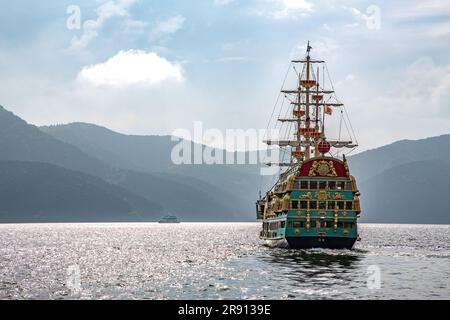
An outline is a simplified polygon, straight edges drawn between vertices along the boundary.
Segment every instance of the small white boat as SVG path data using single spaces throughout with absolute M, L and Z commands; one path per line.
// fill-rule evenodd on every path
M 180 222 L 176 216 L 172 215 L 165 215 L 165 216 L 159 219 L 158 222 L 159 223 L 180 223 Z

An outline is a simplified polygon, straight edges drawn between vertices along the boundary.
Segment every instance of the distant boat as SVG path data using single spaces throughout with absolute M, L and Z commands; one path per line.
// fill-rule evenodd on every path
M 180 222 L 176 216 L 172 215 L 165 215 L 165 216 L 159 219 L 158 222 L 159 223 L 180 223 Z

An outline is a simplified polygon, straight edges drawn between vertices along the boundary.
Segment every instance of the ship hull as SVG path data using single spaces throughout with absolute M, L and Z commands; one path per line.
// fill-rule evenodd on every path
M 352 249 L 357 239 L 356 238 L 340 237 L 326 237 L 328 238 L 320 237 L 287 237 L 289 238 L 277 239 L 265 239 L 265 245 L 272 248 L 300 249 L 311 249 L 315 248 L 332 249 Z
M 286 241 L 290 249 L 306 249 L 315 248 L 338 249 L 352 249 L 356 241 L 356 238 L 338 237 L 287 237 Z

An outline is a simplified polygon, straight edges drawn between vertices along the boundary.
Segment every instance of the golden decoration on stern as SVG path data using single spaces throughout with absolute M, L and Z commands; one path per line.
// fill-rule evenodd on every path
M 319 176 L 336 177 L 337 177 L 337 174 L 334 166 L 333 161 L 328 161 L 322 160 L 320 161 L 314 161 L 313 165 L 311 167 L 309 172 L 309 176 L 312 177 L 319 175 Z
M 320 201 L 325 201 L 329 198 L 329 194 L 325 191 L 322 190 L 317 193 L 317 199 Z

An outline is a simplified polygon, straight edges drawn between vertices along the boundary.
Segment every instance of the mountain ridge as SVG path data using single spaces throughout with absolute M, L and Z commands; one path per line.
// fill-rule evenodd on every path
M 0 160 L 45 162 L 97 177 L 107 183 L 123 189 L 138 198 L 142 198 L 163 208 L 165 212 L 181 215 L 183 221 L 254 221 L 254 203 L 263 180 L 259 175 L 259 165 L 174 165 L 170 158 L 170 152 L 175 143 L 170 136 L 151 136 L 125 135 L 103 127 L 86 123 L 38 127 L 32 126 L 0 107 L 0 146 L 4 152 L 0 154 Z M 450 134 L 415 140 L 402 140 L 348 157 L 351 172 L 356 178 L 362 194 L 362 222 L 423 223 L 450 223 L 445 193 L 450 190 L 450 186 L 447 167 L 450 163 Z M 439 184 L 438 191 L 426 186 L 428 180 Z M 422 199 L 432 199 L 423 215 Z M 413 196 L 420 193 L 422 198 Z M 443 173 L 434 168 L 441 168 Z

